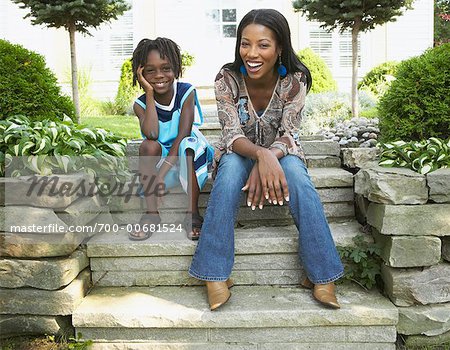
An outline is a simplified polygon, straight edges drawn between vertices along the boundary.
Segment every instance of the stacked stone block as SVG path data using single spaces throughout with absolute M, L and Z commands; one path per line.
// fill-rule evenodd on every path
M 89 237 L 95 234 L 94 223 L 113 223 L 108 209 L 99 196 L 83 196 L 73 189 L 88 186 L 91 181 L 87 175 L 75 174 L 73 175 L 58 175 L 55 179 L 39 177 L 0 178 L 0 295 L 0 325 L 2 337 L 38 334 L 58 334 L 73 335 L 71 316 L 75 308 L 83 299 L 91 285 L 89 262 L 83 242 Z M 68 232 L 71 225 L 75 230 L 85 230 L 85 232 Z M 43 181 L 33 187 L 33 181 Z
M 450 229 L 450 169 L 442 169 L 424 176 L 407 169 L 372 167 L 360 169 L 355 178 L 355 192 L 359 197 L 357 201 L 359 218 L 371 226 L 374 239 L 381 244 L 383 261 L 382 274 L 386 294 L 399 309 L 399 322 L 397 328 L 398 333 L 404 336 L 407 345 L 419 345 L 440 344 L 450 341 L 450 274 L 449 251 Z

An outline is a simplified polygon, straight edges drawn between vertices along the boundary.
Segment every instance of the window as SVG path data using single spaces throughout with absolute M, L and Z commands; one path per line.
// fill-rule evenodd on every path
M 207 17 L 210 22 L 213 29 L 217 34 L 219 36 L 223 38 L 236 38 L 237 28 L 237 13 L 236 8 L 215 8 L 207 11 L 206 14 Z
M 330 69 L 334 70 L 352 68 L 352 40 L 350 31 L 346 31 L 341 34 L 337 30 L 330 32 L 320 27 L 320 23 L 316 22 L 310 22 L 309 39 L 310 44 L 309 45 L 313 51 L 321 56 Z M 361 46 L 360 39 L 358 36 L 358 66 L 361 67 Z

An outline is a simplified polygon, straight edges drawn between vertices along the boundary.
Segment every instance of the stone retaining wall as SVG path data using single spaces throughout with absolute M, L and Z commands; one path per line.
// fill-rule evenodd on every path
M 88 184 L 90 179 L 87 175 L 77 175 L 59 175 L 45 186 L 29 189 L 35 178 L 31 177 L 9 178 L 0 178 L 0 294 L 0 321 L 1 337 L 6 337 L 19 335 L 62 334 L 73 336 L 71 316 L 75 308 L 83 299 L 91 285 L 89 262 L 83 242 L 97 232 L 93 228 L 96 223 L 113 223 L 108 207 L 99 196 L 81 196 L 66 190 L 70 188 L 80 188 Z M 67 232 L 71 225 L 92 232 Z
M 385 292 L 398 308 L 400 317 L 397 330 L 405 339 L 406 345 L 419 345 L 440 344 L 449 341 L 450 335 L 450 175 L 450 169 L 443 169 L 424 175 L 405 169 L 380 167 L 364 160 L 363 168 L 355 175 L 356 210 L 358 219 L 361 223 L 370 225 L 375 240 L 381 244 L 383 261 L 382 272 Z M 359 157 L 352 156 L 348 159 L 355 159 Z

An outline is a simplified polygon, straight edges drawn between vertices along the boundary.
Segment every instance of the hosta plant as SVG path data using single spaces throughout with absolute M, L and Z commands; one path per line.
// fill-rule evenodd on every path
M 442 168 L 450 168 L 450 139 L 444 140 L 433 137 L 424 141 L 409 141 L 411 142 L 398 141 L 390 143 L 380 143 L 379 146 L 382 150 L 380 157 L 379 165 L 387 167 L 404 167 L 409 168 L 422 174 L 426 174 L 435 170 Z
M 124 161 L 126 141 L 102 129 L 89 128 L 75 124 L 68 118 L 61 122 L 56 122 L 51 120 L 31 121 L 26 116 L 14 116 L 0 121 L 0 174 L 4 176 L 7 169 L 8 175 L 13 177 L 32 174 L 45 175 L 80 172 L 84 171 L 96 177 L 101 184 L 112 181 L 122 181 L 128 177 L 127 165 Z

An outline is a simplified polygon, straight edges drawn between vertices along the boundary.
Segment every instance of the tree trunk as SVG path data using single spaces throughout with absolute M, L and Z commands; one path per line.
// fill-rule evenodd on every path
M 72 95 L 75 108 L 76 121 L 79 125 L 80 122 L 80 112 L 79 93 L 78 89 L 77 68 L 76 52 L 75 39 L 75 23 L 69 27 L 70 44 L 71 62 L 72 91 Z
M 359 108 L 358 99 L 357 83 L 358 77 L 358 36 L 362 22 L 361 18 L 356 18 L 354 26 L 352 28 L 352 88 L 351 86 L 352 94 L 352 116 L 356 118 L 359 116 L 358 106 Z

